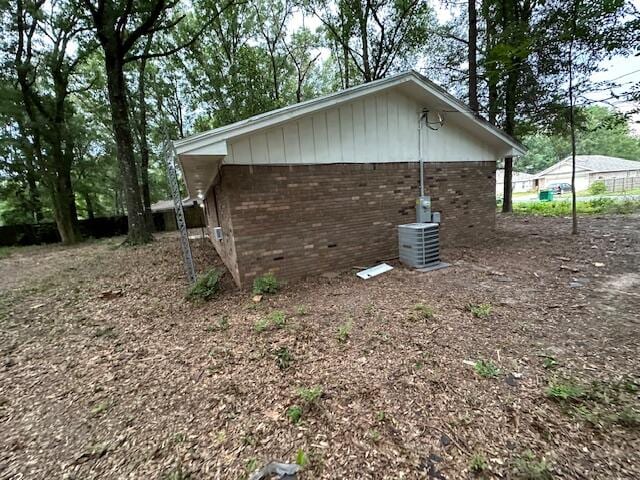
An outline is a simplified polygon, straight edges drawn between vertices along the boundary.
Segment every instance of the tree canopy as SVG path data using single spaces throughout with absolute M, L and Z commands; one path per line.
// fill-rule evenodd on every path
M 69 244 L 78 240 L 77 219 L 128 213 L 131 243 L 150 240 L 149 204 L 168 196 L 161 154 L 164 137 L 179 138 L 326 93 L 384 77 L 413 67 L 471 104 L 471 109 L 524 142 L 530 152 L 514 164 L 517 170 L 538 171 L 570 153 L 570 112 L 574 114 L 577 152 L 640 159 L 639 139 L 629 130 L 628 119 L 615 109 L 621 103 L 640 98 L 640 81 L 593 82 L 591 76 L 608 57 L 637 55 L 640 51 L 640 15 L 632 2 L 623 0 L 472 0 L 464 5 L 445 2 L 451 20 L 444 21 L 436 5 L 425 0 L 195 0 L 190 2 L 158 0 L 0 0 L 1 31 L 0 115 L 4 123 L 0 139 L 0 223 L 56 222 L 62 239 Z M 593 94 L 611 91 L 597 106 Z M 567 94 L 571 74 L 572 94 Z

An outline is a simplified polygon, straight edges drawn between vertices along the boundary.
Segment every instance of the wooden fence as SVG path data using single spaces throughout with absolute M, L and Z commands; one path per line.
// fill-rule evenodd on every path
M 635 177 L 629 177 L 613 178 L 605 179 L 604 181 L 607 192 L 622 192 L 633 189 L 640 188 L 640 175 Z

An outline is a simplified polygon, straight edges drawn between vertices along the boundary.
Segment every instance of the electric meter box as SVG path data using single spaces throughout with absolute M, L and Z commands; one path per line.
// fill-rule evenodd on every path
M 416 219 L 417 223 L 431 223 L 431 200 L 430 196 L 422 196 L 417 198 L 416 203 Z

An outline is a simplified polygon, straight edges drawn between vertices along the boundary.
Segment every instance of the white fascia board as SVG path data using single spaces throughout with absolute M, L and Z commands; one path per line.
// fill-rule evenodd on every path
M 209 139 L 199 139 L 187 145 L 183 144 L 178 145 L 177 142 L 174 142 L 177 154 L 182 155 L 186 154 L 191 155 L 200 155 L 223 156 L 227 156 L 227 142 L 224 140 L 212 143 Z

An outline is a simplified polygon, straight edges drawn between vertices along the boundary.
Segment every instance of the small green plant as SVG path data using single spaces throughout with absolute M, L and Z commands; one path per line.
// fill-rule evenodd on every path
M 374 443 L 378 443 L 379 442 L 381 438 L 381 434 L 375 429 L 373 429 L 368 431 L 368 433 L 371 439 Z
M 111 405 L 108 401 L 105 401 L 98 403 L 91 408 L 91 414 L 95 415 L 99 415 L 105 412 L 109 409 Z
M 267 317 L 259 319 L 254 325 L 254 328 L 257 333 L 260 333 L 264 331 L 269 327 L 270 323 L 270 319 Z
M 309 464 L 309 459 L 306 453 L 301 449 L 300 448 L 297 452 L 296 457 L 296 464 L 300 466 L 300 467 L 304 467 Z
M 164 480 L 191 480 L 191 474 L 187 471 L 183 469 L 182 465 L 178 464 L 176 467 L 172 468 L 169 472 L 164 475 Z
M 222 275 L 220 271 L 216 269 L 212 269 L 199 277 L 194 285 L 190 289 L 187 295 L 187 299 L 192 300 L 202 300 L 207 301 L 214 297 L 220 290 L 220 280 Z
M 495 378 L 499 375 L 500 371 L 498 367 L 490 360 L 478 360 L 474 365 L 474 369 L 477 374 L 482 377 L 487 378 Z
M 253 294 L 272 294 L 277 292 L 279 288 L 279 283 L 276 277 L 272 273 L 268 273 L 264 275 L 256 278 L 255 277 L 253 284 Z
M 426 319 L 432 319 L 434 316 L 434 312 L 432 308 L 428 306 L 419 303 L 414 306 L 414 310 L 423 318 Z
M 636 428 L 640 427 L 640 412 L 629 406 L 627 406 L 620 412 L 616 416 L 615 420 L 619 425 L 630 428 Z
M 224 315 L 218 319 L 218 329 L 221 330 L 227 330 L 229 327 L 229 317 L 226 315 Z
M 299 397 L 306 402 L 311 404 L 316 402 L 321 396 L 323 392 L 322 387 L 318 386 L 312 387 L 302 387 L 297 390 Z
M 514 465 L 514 473 L 516 477 L 525 480 L 552 480 L 553 477 L 545 460 L 538 460 L 531 451 L 525 451 L 523 455 L 516 459 Z
M 281 311 L 273 311 L 269 316 L 270 321 L 278 328 L 281 328 L 285 326 L 286 320 L 285 314 Z
M 353 322 L 349 321 L 344 324 L 340 326 L 339 325 L 338 331 L 337 338 L 340 343 L 346 343 L 346 342 L 350 336 L 350 335 L 352 328 L 352 323 Z
M 558 401 L 578 401 L 585 396 L 585 392 L 584 388 L 576 384 L 569 382 L 558 381 L 549 385 L 547 392 L 547 396 Z
M 475 473 L 480 473 L 488 469 L 488 463 L 484 455 L 480 453 L 474 453 L 470 459 L 469 470 Z
M 301 305 L 297 307 L 296 308 L 296 314 L 299 316 L 305 316 L 308 314 L 308 310 L 306 306 L 302 305 Z
M 384 422 L 384 421 L 386 418 L 386 413 L 383 411 L 378 411 L 375 416 L 376 420 L 379 422 Z
M 548 356 L 544 358 L 543 363 L 543 367 L 546 369 L 551 369 L 556 368 L 559 364 L 555 358 L 551 356 Z
M 278 366 L 282 371 L 288 368 L 293 360 L 293 357 L 287 347 L 283 346 L 276 351 L 276 361 Z
M 287 418 L 294 424 L 298 423 L 302 417 L 303 413 L 303 411 L 301 407 L 297 405 L 293 405 L 287 409 L 286 414 Z
M 598 195 L 606 193 L 607 189 L 606 188 L 605 182 L 601 180 L 599 180 L 594 182 L 590 185 L 588 189 L 588 193 L 592 195 Z
M 489 304 L 467 304 L 467 310 L 472 313 L 474 317 L 482 319 L 489 317 L 492 311 L 492 306 Z
M 95 332 L 94 337 L 97 338 L 116 338 L 117 336 L 117 332 L 116 332 L 114 327 L 112 326 L 105 326 L 107 327 L 100 328 Z
M 245 467 L 247 472 L 251 473 L 257 470 L 258 466 L 258 463 L 256 458 L 250 458 L 246 463 Z

